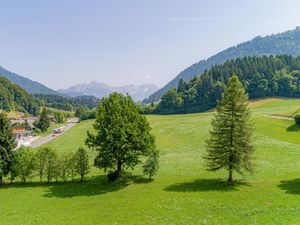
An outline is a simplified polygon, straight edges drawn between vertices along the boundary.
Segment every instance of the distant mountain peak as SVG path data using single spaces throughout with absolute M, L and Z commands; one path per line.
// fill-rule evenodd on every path
M 131 84 L 123 86 L 113 87 L 103 82 L 91 81 L 91 82 L 83 84 L 79 84 L 71 86 L 70 88 L 57 90 L 60 93 L 75 97 L 76 96 L 87 95 L 91 95 L 100 98 L 108 96 L 110 93 L 114 92 L 118 92 L 124 94 L 128 94 L 136 101 L 140 101 L 148 97 L 157 90 L 158 90 L 158 88 L 155 84 L 149 83 L 141 85 L 135 85 Z

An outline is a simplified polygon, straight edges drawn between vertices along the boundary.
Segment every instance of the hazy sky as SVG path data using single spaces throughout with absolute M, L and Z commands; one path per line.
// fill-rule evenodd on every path
M 0 65 L 11 71 L 21 74 L 31 79 L 41 82 L 54 89 L 66 87 L 74 84 L 88 82 L 94 80 L 112 85 L 139 84 L 151 82 L 163 86 L 180 72 L 188 66 L 221 50 L 259 35 L 265 35 L 293 29 L 300 24 L 300 0 L 218 0 L 183 0 L 179 1 L 173 0 L 94 0 L 47 0 L 12 0 L 6 1 L 0 0 Z

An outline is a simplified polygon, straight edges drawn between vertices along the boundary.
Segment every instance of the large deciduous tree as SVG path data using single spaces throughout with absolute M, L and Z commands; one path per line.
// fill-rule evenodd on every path
M 207 140 L 206 145 L 207 151 L 205 155 L 208 170 L 213 171 L 224 169 L 228 170 L 228 182 L 233 183 L 233 171 L 240 173 L 247 171 L 251 172 L 253 168 L 252 157 L 254 150 L 251 140 L 252 130 L 253 132 L 250 111 L 248 105 L 248 97 L 237 76 L 233 75 L 231 78 L 224 92 L 220 101 L 218 101 L 216 113 L 212 121 L 212 129 L 210 132 L 210 138 Z
M 98 107 L 96 120 L 94 125 L 95 133 L 88 133 L 88 137 L 86 141 L 87 146 L 93 148 L 98 151 L 98 155 L 95 160 L 95 165 L 106 170 L 115 170 L 116 176 L 115 180 L 122 176 L 122 170 L 128 168 L 132 168 L 141 162 L 140 156 L 150 156 L 155 150 L 155 138 L 150 133 L 151 128 L 145 117 L 139 114 L 136 106 L 130 96 L 124 96 L 117 93 L 113 93 L 107 98 L 103 98 Z
M 2 182 L 3 176 L 7 175 L 10 171 L 12 164 L 13 155 L 12 150 L 16 147 L 16 143 L 14 135 L 13 135 L 9 121 L 7 117 L 4 113 L 0 113 L 0 168 L 0 183 Z

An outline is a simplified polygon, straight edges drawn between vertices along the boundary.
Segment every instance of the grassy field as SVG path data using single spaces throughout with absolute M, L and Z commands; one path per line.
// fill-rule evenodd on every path
M 23 224 L 29 225 L 52 224 L 74 225 L 119 224 L 266 224 L 300 224 L 300 128 L 294 125 L 290 120 L 271 118 L 271 114 L 292 115 L 300 108 L 300 100 L 294 100 L 273 99 L 251 103 L 255 125 L 256 167 L 255 173 L 251 175 L 235 176 L 240 181 L 233 186 L 226 185 L 223 180 L 226 176 L 226 172 L 222 171 L 214 173 L 207 172 L 203 165 L 204 140 L 208 137 L 212 113 L 164 116 L 148 116 L 156 138 L 158 148 L 161 152 L 159 173 L 151 183 L 141 177 L 142 173 L 140 166 L 133 171 L 134 178 L 131 182 L 121 185 L 114 185 L 106 182 L 106 178 L 102 171 L 92 167 L 88 180 L 83 183 L 62 183 L 42 184 L 35 182 L 28 184 L 16 184 L 0 188 L 0 225 Z M 79 124 L 47 145 L 56 149 L 60 152 L 71 152 L 84 145 L 87 130 L 91 129 L 93 121 L 86 121 Z M 95 152 L 90 151 L 91 163 Z

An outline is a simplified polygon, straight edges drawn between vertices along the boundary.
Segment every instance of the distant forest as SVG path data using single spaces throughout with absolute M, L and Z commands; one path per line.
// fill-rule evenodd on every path
M 274 96 L 289 97 L 300 97 L 300 57 L 283 55 L 281 56 L 251 56 L 227 61 L 223 64 L 214 66 L 209 70 L 206 70 L 201 76 L 196 76 L 188 82 L 180 80 L 177 89 L 173 88 L 166 92 L 162 97 L 160 102 L 153 112 L 161 114 L 186 113 L 201 112 L 208 110 L 216 106 L 216 103 L 228 82 L 230 77 L 234 74 L 238 76 L 249 95 L 250 99 Z
M 7 112 L 13 111 L 17 111 L 26 113 L 32 115 L 38 115 L 39 111 L 39 107 L 46 107 L 58 109 L 68 111 L 74 111 L 81 106 L 87 109 L 91 109 L 96 108 L 99 102 L 99 99 L 93 96 L 66 97 L 57 95 L 45 94 L 37 94 L 31 95 L 25 90 L 19 86 L 13 83 L 4 77 L 0 76 L 0 109 Z
M 17 85 L 14 84 L 7 79 L 3 77 L 0 76 L 0 109 L 8 112 L 13 110 L 31 114 L 35 116 L 38 112 L 38 106 L 34 98 L 23 89 Z

